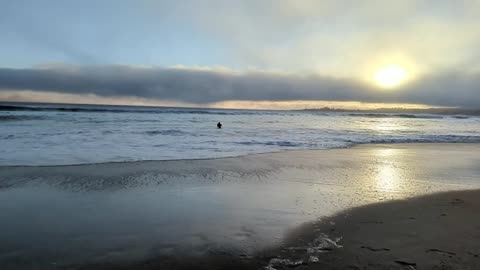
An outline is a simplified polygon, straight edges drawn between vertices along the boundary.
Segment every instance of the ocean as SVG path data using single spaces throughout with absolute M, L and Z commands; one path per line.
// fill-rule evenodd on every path
M 2 269 L 104 269 L 108 265 L 137 269 L 156 261 L 161 269 L 177 269 L 186 262 L 196 263 L 198 259 L 221 255 L 231 261 L 239 258 L 260 260 L 262 266 L 272 270 L 278 264 L 289 267 L 301 257 L 305 261 L 320 260 L 325 253 L 349 243 L 331 231 L 317 231 L 306 225 L 337 215 L 347 210 L 387 201 L 400 200 L 446 191 L 479 189 L 480 174 L 480 128 L 480 117 L 463 115 L 401 114 L 301 111 L 276 111 L 44 104 L 11 104 L 0 104 L 0 221 L 0 231 L 0 264 Z M 405 212 L 398 220 L 400 227 L 430 217 L 436 221 L 444 218 L 443 211 L 425 212 L 423 204 L 420 211 Z M 281 247 L 294 252 L 295 257 L 283 252 L 276 253 L 277 261 L 263 261 L 263 252 Z M 455 194 L 454 207 L 448 201 L 434 202 L 445 207 L 449 218 L 461 202 Z M 310 237 L 300 243 L 291 240 L 296 233 L 304 230 Z M 365 226 L 380 226 L 376 216 L 365 216 Z M 286 150 L 331 149 L 326 151 L 288 151 Z M 215 127 L 218 122 L 224 123 L 222 130 Z M 279 153 L 248 155 L 269 152 Z
M 88 105 L 5 103 L 0 105 L 0 166 L 23 165 L 61 165 L 153 160 L 202 159 L 239 156 L 249 154 L 275 152 L 289 150 L 346 148 L 357 144 L 380 143 L 480 143 L 480 116 L 419 114 L 367 113 L 304 111 L 242 110 L 189 108 L 176 108 Z M 216 127 L 217 122 L 224 124 L 222 130 Z

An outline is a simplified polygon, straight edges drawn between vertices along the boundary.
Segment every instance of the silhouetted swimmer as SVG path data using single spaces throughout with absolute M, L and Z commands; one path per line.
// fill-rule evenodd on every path
M 219 122 L 218 121 L 217 126 L 219 129 L 222 128 L 222 124 Z

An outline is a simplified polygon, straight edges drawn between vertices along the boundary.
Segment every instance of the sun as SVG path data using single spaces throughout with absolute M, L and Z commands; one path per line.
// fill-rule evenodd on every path
M 405 69 L 397 65 L 389 65 L 384 67 L 377 71 L 374 78 L 376 83 L 382 87 L 387 88 L 392 88 L 399 85 L 400 84 L 406 80 L 409 74 L 408 73 Z

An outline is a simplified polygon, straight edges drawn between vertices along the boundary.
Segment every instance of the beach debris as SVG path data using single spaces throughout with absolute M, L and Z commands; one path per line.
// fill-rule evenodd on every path
M 341 248 L 344 247 L 338 243 L 341 241 L 342 237 L 337 238 L 334 240 L 330 239 L 327 234 L 322 233 L 316 238 L 314 240 L 311 245 L 312 245 L 312 248 L 319 250 L 332 250 L 337 248 Z
M 341 241 L 341 237 L 337 238 L 334 240 L 330 239 L 326 234 L 320 234 L 306 249 L 308 255 L 315 254 L 313 255 L 324 253 L 331 251 L 335 249 L 341 248 L 344 247 L 338 243 Z
M 456 255 L 456 253 L 448 251 L 438 249 L 434 248 L 432 249 L 427 249 L 426 252 L 434 252 L 447 254 L 452 255 Z
M 263 269 L 268 270 L 276 270 L 275 266 L 276 267 L 283 266 L 292 267 L 296 267 L 305 264 L 303 260 L 297 260 L 293 261 L 289 259 L 273 258 L 269 261 L 269 264 Z
M 386 248 L 375 248 L 368 246 L 361 246 L 362 249 L 366 249 L 372 251 L 390 251 L 390 249 Z
M 294 259 L 278 258 L 274 258 L 270 260 L 268 265 L 263 269 L 268 270 L 276 270 L 276 267 L 286 266 L 292 268 L 309 263 L 318 263 L 319 259 L 317 255 L 331 251 L 335 249 L 343 248 L 343 246 L 339 244 L 342 238 L 340 237 L 333 239 L 335 240 L 330 239 L 328 235 L 324 233 L 320 233 L 308 246 L 289 247 L 284 250 L 292 251 L 296 258 Z
M 339 244 L 342 238 L 341 237 L 337 238 L 334 240 L 330 239 L 326 234 L 322 233 L 316 238 L 307 246 L 297 247 L 288 247 L 287 249 L 292 251 L 305 250 L 307 251 L 307 254 L 322 253 L 324 253 L 330 251 L 334 249 L 342 248 L 343 246 Z

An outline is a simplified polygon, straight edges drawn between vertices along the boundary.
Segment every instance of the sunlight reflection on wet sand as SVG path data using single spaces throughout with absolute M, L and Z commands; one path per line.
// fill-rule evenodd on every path
M 0 167 L 0 220 L 9 220 L 0 224 L 0 262 L 20 256 L 24 259 L 33 258 L 39 255 L 68 263 L 90 260 L 124 259 L 149 254 L 169 254 L 177 252 L 199 254 L 219 249 L 225 252 L 248 254 L 281 242 L 286 231 L 305 222 L 317 219 L 347 208 L 390 199 L 400 199 L 439 191 L 478 188 L 480 173 L 480 144 L 432 144 L 418 145 L 368 145 L 346 149 L 322 151 L 297 151 L 212 160 L 122 163 L 56 167 Z

